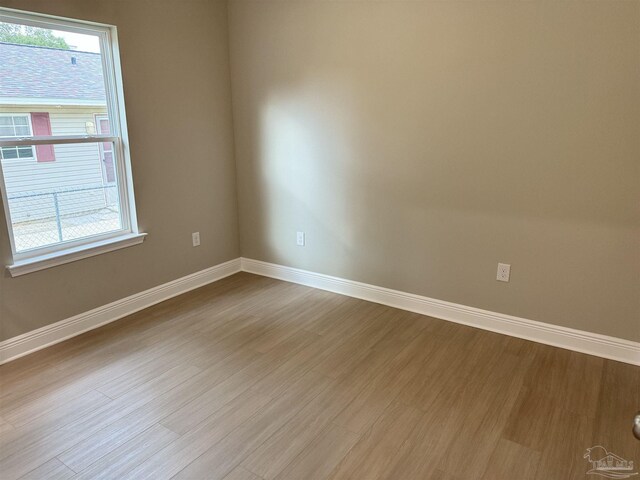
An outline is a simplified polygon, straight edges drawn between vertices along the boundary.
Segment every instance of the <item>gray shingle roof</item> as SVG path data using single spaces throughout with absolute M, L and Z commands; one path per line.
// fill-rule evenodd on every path
M 51 48 L 4 43 L 0 42 L 0 102 L 2 97 L 53 98 L 57 99 L 96 100 L 105 101 L 105 94 L 101 60 L 100 54 Z M 71 61 L 75 57 L 75 66 Z

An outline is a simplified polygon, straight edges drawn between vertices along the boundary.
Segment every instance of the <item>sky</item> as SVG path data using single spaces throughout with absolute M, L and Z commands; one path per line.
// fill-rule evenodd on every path
M 53 35 L 64 38 L 69 46 L 70 46 L 75 50 L 89 52 L 100 53 L 99 40 L 97 36 L 80 34 L 62 31 L 53 30 Z

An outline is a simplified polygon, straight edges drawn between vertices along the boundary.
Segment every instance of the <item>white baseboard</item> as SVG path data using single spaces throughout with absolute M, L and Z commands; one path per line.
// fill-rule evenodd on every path
M 237 258 L 130 296 L 61 321 L 4 341 L 0 343 L 0 364 L 10 361 L 63 341 L 116 320 L 163 301 L 231 275 L 240 271 L 241 261 Z
M 544 323 L 385 288 L 312 272 L 245 258 L 238 258 L 167 283 L 16 337 L 0 342 L 0 365 L 114 321 L 160 302 L 242 271 L 309 286 L 433 317 L 545 344 L 640 366 L 640 343 L 584 331 Z
M 526 319 L 394 290 L 303 270 L 250 259 L 241 258 L 241 269 L 244 271 L 325 290 L 453 322 L 562 348 L 640 366 L 640 343 L 627 340 Z

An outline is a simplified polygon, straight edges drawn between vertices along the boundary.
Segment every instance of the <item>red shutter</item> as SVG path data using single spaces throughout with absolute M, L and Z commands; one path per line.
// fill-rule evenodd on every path
M 31 113 L 31 119 L 34 136 L 49 136 L 52 134 L 49 113 Z M 54 145 L 36 145 L 36 152 L 37 162 L 51 162 L 55 161 Z

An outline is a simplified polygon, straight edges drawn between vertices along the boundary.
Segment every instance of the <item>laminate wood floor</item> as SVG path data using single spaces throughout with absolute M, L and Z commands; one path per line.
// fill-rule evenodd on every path
M 583 456 L 587 448 L 600 445 L 640 467 L 640 443 L 630 435 L 631 418 L 640 405 L 640 368 L 508 337 L 301 286 L 241 273 L 158 305 L 101 328 L 0 367 L 0 479 L 223 479 L 228 480 L 411 479 L 583 479 L 591 466 Z

